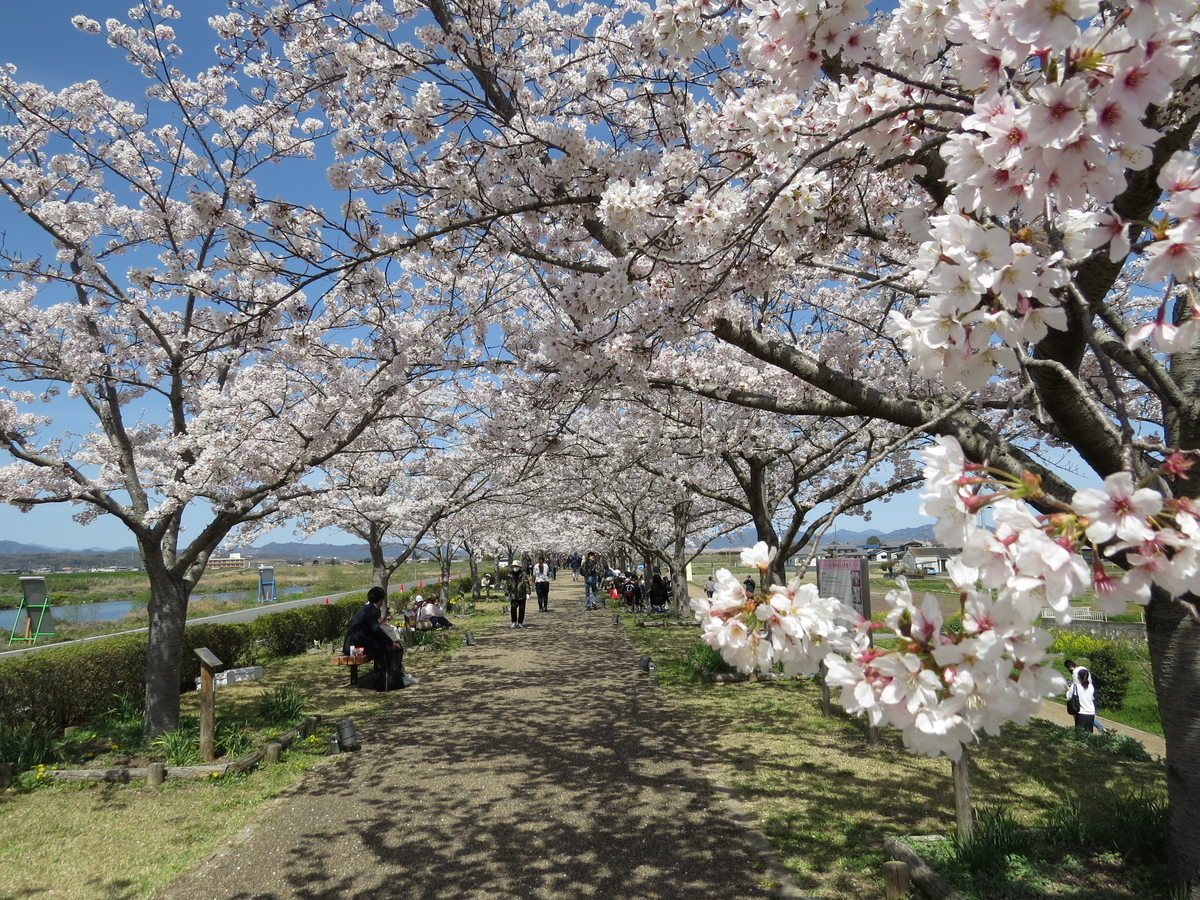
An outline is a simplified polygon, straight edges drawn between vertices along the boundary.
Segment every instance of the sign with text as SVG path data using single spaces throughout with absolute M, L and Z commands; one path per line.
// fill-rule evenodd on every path
M 867 618 L 871 617 L 870 603 L 868 561 L 864 558 L 817 559 L 817 583 L 820 596 L 834 596 Z

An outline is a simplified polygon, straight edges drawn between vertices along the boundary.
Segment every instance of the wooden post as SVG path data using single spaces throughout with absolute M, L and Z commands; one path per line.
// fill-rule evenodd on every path
M 886 900 L 898 900 L 908 894 L 910 889 L 910 877 L 908 863 L 901 861 L 890 861 L 883 864 L 883 870 Z
M 0 763 L 0 790 L 4 790 L 10 787 L 13 781 L 15 769 L 15 763 Z
M 279 762 L 284 745 L 277 741 L 271 741 L 266 744 L 264 759 L 267 764 L 274 764 Z
M 194 652 L 200 660 L 201 668 L 200 713 L 200 752 L 202 761 L 211 763 L 215 760 L 214 737 L 215 707 L 215 687 L 214 680 L 215 670 L 224 664 L 207 648 L 197 648 Z
M 165 764 L 161 762 L 152 762 L 147 767 L 147 785 L 153 787 L 161 785 L 165 778 Z
M 965 844 L 973 839 L 973 816 L 968 765 L 969 754 L 965 746 L 960 758 L 952 763 L 954 780 L 957 829 L 958 839 L 961 844 Z

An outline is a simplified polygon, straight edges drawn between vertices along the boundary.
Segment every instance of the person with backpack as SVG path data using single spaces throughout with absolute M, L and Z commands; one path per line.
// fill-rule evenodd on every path
M 598 599 L 597 595 L 600 575 L 600 564 L 594 552 L 589 552 L 579 570 L 584 580 L 585 594 L 585 610 L 595 610 L 598 606 Z
M 1096 709 L 1095 704 L 1095 688 L 1088 669 L 1078 665 L 1072 660 L 1065 660 L 1065 666 L 1071 674 L 1072 683 L 1068 693 L 1068 712 L 1074 714 L 1075 728 L 1090 733 L 1094 729 Z
M 523 629 L 523 623 L 529 592 L 529 580 L 525 577 L 524 570 L 518 565 L 513 565 L 510 571 L 509 602 L 511 623 L 509 628 L 516 629 Z

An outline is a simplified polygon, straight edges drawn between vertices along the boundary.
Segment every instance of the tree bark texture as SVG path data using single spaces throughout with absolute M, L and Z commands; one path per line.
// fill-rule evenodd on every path
M 1166 761 L 1170 827 L 1172 838 L 1171 870 L 1174 882 L 1184 887 L 1186 900 L 1200 900 L 1200 624 L 1192 607 L 1167 599 L 1157 592 L 1146 613 L 1147 634 L 1166 745 Z
M 155 563 L 152 553 L 142 553 L 151 587 L 151 597 L 148 607 L 149 623 L 146 656 L 145 703 L 144 735 L 150 737 L 177 728 L 179 720 L 180 686 L 183 635 L 190 590 L 188 585 L 173 577 L 161 562 Z

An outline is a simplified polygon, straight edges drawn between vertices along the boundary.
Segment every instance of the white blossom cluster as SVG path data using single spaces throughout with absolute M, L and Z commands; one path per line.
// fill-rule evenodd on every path
M 1080 490 L 1062 514 L 1038 517 L 1019 498 L 1038 497 L 1036 482 L 1026 479 L 1001 494 L 979 495 L 972 489 L 988 479 L 966 461 L 956 440 L 944 437 L 922 452 L 926 465 L 923 513 L 936 517 L 935 536 L 963 552 L 949 564 L 950 579 L 961 595 L 961 633 L 948 630 L 936 598 L 928 593 L 918 607 L 904 579 L 886 597 L 890 608 L 883 625 L 900 641 L 899 649 L 878 649 L 869 637 L 878 627 L 860 618 L 851 634 L 845 626 L 855 615 L 837 600 L 819 597 L 816 587 L 795 582 L 750 596 L 726 569 L 718 572 L 713 599 L 692 601 L 708 643 L 742 671 L 769 671 L 780 662 L 786 675 L 812 675 L 824 661 L 827 683 L 841 688 L 841 704 L 849 711 L 868 715 L 872 724 L 897 726 L 907 747 L 920 754 L 959 756 L 963 747 L 982 733 L 997 734 L 1003 721 L 1025 722 L 1038 711 L 1043 698 L 1060 693 L 1065 685 L 1046 652 L 1052 637 L 1038 626 L 1043 608 L 1053 608 L 1059 623 L 1070 622 L 1070 602 L 1093 587 L 1096 606 L 1112 615 L 1124 611 L 1128 602 L 1148 603 L 1152 583 L 1175 595 L 1200 590 L 1200 523 L 1189 500 L 1166 500 L 1159 492 L 1135 485 L 1127 472 L 1107 477 L 1103 487 Z M 743 563 L 767 571 L 773 555 L 763 543 L 743 553 Z M 1120 577 L 1106 573 L 1101 556 L 1124 551 L 1131 568 Z M 977 512 L 985 503 L 994 509 L 995 530 L 977 525 Z M 1170 471 L 1184 472 L 1190 463 L 1176 453 L 1163 465 Z M 1093 548 L 1095 562 L 1090 565 L 1079 552 L 1085 545 Z
M 1091 587 L 1096 605 L 1107 614 L 1123 613 L 1128 603 L 1149 604 L 1152 585 L 1175 597 L 1200 590 L 1200 523 L 1194 503 L 1186 497 L 1166 498 L 1160 492 L 1136 483 L 1128 471 L 1106 476 L 1102 487 L 1077 491 L 1060 514 L 1035 516 L 1019 498 L 1038 496 L 1017 486 L 994 495 L 974 494 L 974 487 L 990 479 L 968 464 L 956 440 L 944 437 L 922 453 L 926 460 L 926 501 L 921 511 L 937 517 L 934 533 L 947 544 L 964 548 L 958 568 L 951 571 L 961 589 L 977 582 L 1009 602 L 1024 615 L 1034 616 L 1041 607 L 1053 608 L 1060 622 L 1070 622 L 1069 603 Z M 1192 461 L 1174 452 L 1161 467 L 1164 474 L 1185 475 Z M 1129 569 L 1119 576 L 1105 571 L 1102 558 L 1123 554 Z M 978 526 L 976 513 L 984 504 L 993 506 L 995 531 Z M 1094 561 L 1090 566 L 1079 553 L 1091 549 Z
M 815 674 L 831 648 L 844 644 L 849 629 L 840 622 L 853 620 L 854 612 L 836 599 L 820 597 L 814 584 L 801 584 L 798 577 L 787 585 L 774 585 L 760 594 L 748 595 L 743 585 L 726 569 L 719 569 L 715 577 L 716 589 L 711 600 L 699 597 L 690 602 L 703 627 L 703 640 L 721 653 L 726 661 L 744 672 L 761 671 L 769 673 L 778 662 L 786 676 L 809 676 Z M 760 567 L 760 573 L 765 572 L 774 554 L 763 541 L 742 552 L 743 565 Z

